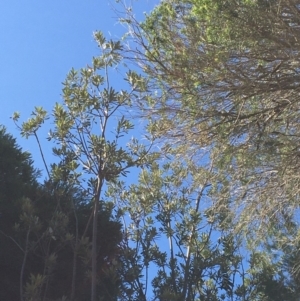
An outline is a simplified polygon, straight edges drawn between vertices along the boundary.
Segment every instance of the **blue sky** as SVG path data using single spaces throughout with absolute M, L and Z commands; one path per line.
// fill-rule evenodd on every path
M 32 152 L 36 167 L 42 168 L 40 157 L 37 152 L 37 147 L 33 139 L 27 140 L 21 138 L 17 129 L 10 117 L 16 111 L 21 112 L 21 121 L 28 117 L 35 106 L 43 106 L 46 110 L 50 111 L 55 102 L 62 102 L 61 94 L 62 84 L 69 70 L 73 67 L 77 69 L 84 67 L 91 62 L 92 57 L 100 54 L 92 35 L 95 30 L 101 30 L 107 37 L 120 38 L 125 31 L 124 27 L 118 23 L 117 17 L 112 8 L 118 5 L 112 0 L 64 0 L 27 0 L 23 1 L 15 0 L 1 1 L 0 10 L 0 123 L 6 126 L 8 132 L 17 138 L 18 143 L 23 149 Z M 159 0 L 140 0 L 131 2 L 139 20 L 143 20 L 143 12 L 150 12 Z M 129 0 L 125 3 L 130 4 Z

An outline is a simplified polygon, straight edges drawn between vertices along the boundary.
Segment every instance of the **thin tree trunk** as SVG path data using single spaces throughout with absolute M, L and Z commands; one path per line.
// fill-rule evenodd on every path
M 27 232 L 26 239 L 26 243 L 25 247 L 23 260 L 21 268 L 20 277 L 20 300 L 22 301 L 24 300 L 23 295 L 23 280 L 25 267 L 28 253 L 29 238 L 30 230 L 31 232 L 31 228 L 29 225 L 29 228 Z
M 97 189 L 94 201 L 93 216 L 93 223 L 92 244 L 92 275 L 91 296 L 91 301 L 97 301 L 97 246 L 98 226 L 98 220 L 99 206 L 100 194 L 101 196 L 102 180 L 100 176 L 99 175 L 98 180 Z
M 70 300 L 73 301 L 74 301 L 75 293 L 76 278 L 77 272 L 77 256 L 78 244 L 78 240 L 76 240 L 74 252 L 73 261 L 72 279 L 71 295 Z
M 71 294 L 70 300 L 73 301 L 75 296 L 76 277 L 77 275 L 77 256 L 79 241 L 78 236 L 79 238 L 78 229 L 78 220 L 75 206 L 74 205 L 73 201 L 72 199 L 72 203 L 75 220 L 76 225 L 75 242 L 74 250 L 73 263 L 72 279 Z
M 98 200 L 95 199 L 94 208 L 93 221 L 93 225 L 92 244 L 92 285 L 91 290 L 92 288 L 91 295 L 91 301 L 96 301 L 97 287 L 97 268 L 96 270 L 97 262 L 97 230 L 98 214 L 99 204 Z
M 190 291 L 188 290 L 189 280 L 190 282 L 189 275 L 190 271 L 191 253 L 191 247 L 193 240 L 193 236 L 195 233 L 196 229 L 195 225 L 193 225 L 189 236 L 189 240 L 187 248 L 186 257 L 185 267 L 184 276 L 184 282 L 183 286 L 182 295 L 183 300 L 189 300 L 189 297 L 185 297 L 188 295 L 189 296 L 190 295 Z M 206 179 L 205 183 L 200 191 L 196 200 L 196 202 L 195 211 L 198 212 L 199 210 L 200 202 L 202 198 L 204 192 L 206 188 L 210 186 L 207 182 L 209 181 L 207 180 Z M 212 164 L 211 167 L 212 169 Z

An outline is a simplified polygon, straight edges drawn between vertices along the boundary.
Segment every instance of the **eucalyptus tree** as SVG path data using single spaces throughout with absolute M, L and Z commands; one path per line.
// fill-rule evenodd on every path
M 136 139 L 126 136 L 134 127 L 133 123 L 128 119 L 132 96 L 135 92 L 135 87 L 129 85 L 127 90 L 117 91 L 113 88 L 111 74 L 117 74 L 118 68 L 122 62 L 122 46 L 120 41 L 106 40 L 101 32 L 95 32 L 94 37 L 101 51 L 100 55 L 93 58 L 91 65 L 78 71 L 71 69 L 63 85 L 63 104 L 56 103 L 51 115 L 54 126 L 49 132 L 48 139 L 54 141 L 53 154 L 59 158 L 61 162 L 52 164 L 50 176 L 52 182 L 63 181 L 80 188 L 88 202 L 92 205 L 89 218 L 81 240 L 86 240 L 88 228 L 92 227 L 91 250 L 86 249 L 90 255 L 91 271 L 91 301 L 97 301 L 100 294 L 97 276 L 99 267 L 97 263 L 102 241 L 98 242 L 99 225 L 103 224 L 98 219 L 104 198 L 104 193 L 107 183 L 114 182 L 121 176 L 126 176 L 129 168 L 143 164 L 148 151 L 145 146 L 140 145 Z M 25 137 L 34 136 L 38 139 L 37 132 L 46 119 L 50 118 L 44 108 L 36 107 L 30 119 L 22 124 L 21 132 Z M 19 114 L 15 112 L 14 121 L 18 120 Z

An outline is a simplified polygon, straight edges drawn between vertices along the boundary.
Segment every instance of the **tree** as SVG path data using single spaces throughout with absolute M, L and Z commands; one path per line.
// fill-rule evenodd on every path
M 222 293 L 229 296 L 233 291 L 233 280 L 240 261 L 238 254 L 238 240 L 232 238 L 225 228 L 218 228 L 216 220 L 211 220 L 205 209 L 205 199 L 208 198 L 207 190 L 210 185 L 210 175 L 202 169 L 195 169 L 191 171 L 188 167 L 176 161 L 172 163 L 170 161 L 160 168 L 157 163 L 153 163 L 149 169 L 143 169 L 140 175 L 139 183 L 126 188 L 125 183 L 111 183 L 110 195 L 119 206 L 122 214 L 132 217 L 126 226 L 126 237 L 123 257 L 125 269 L 122 273 L 123 293 L 121 300 L 207 300 L 204 298 L 218 298 Z M 198 176 L 203 180 L 199 186 L 193 186 L 193 178 Z M 217 233 L 219 240 L 214 238 Z
M 142 65 L 148 91 L 156 89 L 157 98 L 154 93 L 139 98 L 145 113 L 151 121 L 149 129 L 155 137 L 160 137 L 170 145 L 178 145 L 178 156 L 195 156 L 195 165 L 199 162 L 196 155 L 199 149 L 209 149 L 210 160 L 216 160 L 215 167 L 231 182 L 230 195 L 218 199 L 214 205 L 215 212 L 224 207 L 229 197 L 233 216 L 238 217 L 240 222 L 236 224 L 237 229 L 244 229 L 261 238 L 269 235 L 274 225 L 279 224 L 283 232 L 278 240 L 291 240 L 296 239 L 293 233 L 293 214 L 298 207 L 299 182 L 298 169 L 299 120 L 298 107 L 298 68 L 299 44 L 297 39 L 299 28 L 299 6 L 297 1 L 182 1 L 162 1 L 141 26 L 131 14 L 124 21 L 130 26 L 133 39 L 140 46 L 132 48 L 131 55 Z
M 15 214 L 18 214 L 18 206 L 16 206 L 15 210 L 11 211 L 13 202 L 18 202 L 23 197 L 30 197 L 37 185 L 38 171 L 33 166 L 33 162 L 29 153 L 22 151 L 20 147 L 16 144 L 16 140 L 10 135 L 6 131 L 5 127 L 0 126 L 0 167 L 0 189 L 1 211 L 1 230 L 12 228 L 11 227 L 15 218 Z
M 144 168 L 140 174 L 139 183 L 128 186 L 124 183 L 111 183 L 108 196 L 118 205 L 119 213 L 123 215 L 126 223 L 126 237 L 121 257 L 123 264 L 122 268 L 118 267 L 122 283 L 120 300 L 250 300 L 295 300 L 300 296 L 292 264 L 286 265 L 286 258 L 293 252 L 273 243 L 267 248 L 258 248 L 248 251 L 243 241 L 243 236 L 233 235 L 232 224 L 228 219 L 225 209 L 217 214 L 211 211 L 210 202 L 215 196 L 214 178 L 219 176 L 214 173 L 212 168 L 210 174 L 204 167 L 196 168 L 191 160 L 188 166 L 173 157 L 161 166 L 154 162 L 149 169 Z
M 143 24 L 137 22 L 131 9 L 127 10 L 128 15 L 121 20 L 130 26 L 128 56 L 142 67 L 141 74 L 132 74 L 133 82 L 141 84 L 140 93 L 136 99 L 148 120 L 148 132 L 160 140 L 159 146 L 165 156 L 177 162 L 181 162 L 195 169 L 204 168 L 209 171 L 207 161 L 213 162 L 213 176 L 209 177 L 211 201 L 208 210 L 213 220 L 222 215 L 221 225 L 227 224 L 237 234 L 241 229 L 247 232 L 249 246 L 254 249 L 260 244 L 272 241 L 277 243 L 278 258 L 287 251 L 285 244 L 295 245 L 297 254 L 298 229 L 296 221 L 299 206 L 298 146 L 299 142 L 298 69 L 299 46 L 298 42 L 299 20 L 299 4 L 295 1 L 171 1 L 164 1 L 148 16 Z M 235 296 L 244 300 L 259 295 L 258 300 L 294 299 L 296 295 L 290 294 L 294 289 L 283 279 L 287 276 L 275 270 L 283 268 L 283 263 L 272 257 L 272 253 L 265 249 L 264 268 L 254 262 L 254 269 L 249 270 L 249 279 L 242 272 L 243 278 L 252 285 L 244 284 Z M 195 186 L 201 186 L 201 181 L 196 178 Z M 171 291 L 172 299 L 177 295 Z M 281 288 L 282 296 L 277 290 Z M 148 253 L 141 250 L 140 254 Z
M 102 247 L 103 241 L 98 243 L 99 226 L 104 224 L 98 219 L 104 192 L 107 183 L 116 181 L 121 176 L 125 176 L 130 167 L 143 165 L 147 154 L 146 147 L 141 145 L 134 139 L 125 142 L 123 136 L 133 129 L 133 125 L 126 117 L 126 112 L 130 108 L 131 100 L 135 88 L 131 86 L 129 92 L 122 90 L 118 93 L 111 85 L 109 75 L 109 69 L 116 68 L 122 58 L 121 54 L 122 46 L 120 42 L 111 40 L 107 41 L 100 32 L 96 32 L 94 36 L 102 53 L 99 57 L 94 57 L 92 65 L 77 71 L 71 70 L 64 83 L 63 94 L 63 104 L 56 104 L 52 113 L 54 127 L 49 133 L 49 140 L 53 140 L 58 146 L 53 148 L 53 153 L 60 158 L 61 163 L 52 165 L 52 181 L 65 181 L 70 185 L 80 187 L 92 206 L 86 229 L 88 229 L 92 221 L 91 258 L 91 300 L 96 301 L 100 293 L 98 284 L 98 252 Z M 31 119 L 21 125 L 21 133 L 27 137 L 36 135 L 38 129 L 47 118 L 47 113 L 41 108 L 36 108 Z M 15 122 L 20 117 L 17 112 L 14 117 Z M 82 239 L 86 239 L 87 231 L 83 233 Z
M 0 299 L 7 299 L 16 300 L 18 295 L 19 289 L 18 283 L 19 283 L 22 258 L 20 251 L 15 247 L 13 239 L 13 226 L 18 219 L 21 212 L 21 207 L 22 199 L 32 197 L 37 189 L 37 179 L 39 172 L 33 166 L 33 162 L 29 153 L 23 152 L 11 135 L 7 133 L 5 127 L 1 125 L 0 130 L 0 243 L 1 247 L 0 254 L 1 280 Z

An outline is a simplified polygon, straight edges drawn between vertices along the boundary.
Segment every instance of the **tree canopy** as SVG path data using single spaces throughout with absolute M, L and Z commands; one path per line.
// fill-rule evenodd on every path
M 59 160 L 49 166 L 45 165 L 49 180 L 38 186 L 30 157 L 21 157 L 29 171 L 24 182 L 12 184 L 34 187 L 34 196 L 22 190 L 18 196 L 4 189 L 0 191 L 13 201 L 22 198 L 10 226 L 2 231 L 3 237 L 22 251 L 15 266 L 20 266 L 20 300 L 86 300 L 233 301 L 298 300 L 300 291 L 299 238 L 299 82 L 298 78 L 300 5 L 296 0 L 279 1 L 275 0 L 164 0 L 139 23 L 135 18 L 133 9 L 123 7 L 125 13 L 120 20 L 128 25 L 128 32 L 122 40 L 107 40 L 101 32 L 93 33 L 100 52 L 85 68 L 70 71 L 63 85 L 63 102 L 55 104 L 51 114 L 37 106 L 29 120 L 18 126 L 19 113 L 13 117 L 23 136 L 35 138 L 43 154 L 38 130 L 50 118 L 52 122 L 48 140 L 54 142 L 53 155 Z M 119 73 L 124 79 L 124 89 L 115 89 L 112 84 Z M 15 157 L 12 164 L 20 165 Z M 38 265 L 32 262 L 38 256 Z
M 178 144 L 177 153 L 193 155 L 202 154 L 204 149 L 209 153 L 210 160 L 214 160 L 216 168 L 231 182 L 228 193 L 225 198 L 231 202 L 234 216 L 238 215 L 240 221 L 244 221 L 247 228 L 253 223 L 252 229 L 267 230 L 267 225 L 280 224 L 288 225 L 298 208 L 298 156 L 298 128 L 299 124 L 298 103 L 298 65 L 299 48 L 297 36 L 299 29 L 299 4 L 295 1 L 163 1 L 147 18 L 140 26 L 131 15 L 128 21 L 134 41 L 140 46 L 131 52 L 139 59 L 150 87 L 159 91 L 157 98 L 152 94 L 148 102 L 141 102 L 142 107 L 151 120 L 149 130 L 158 137 L 163 137 L 166 144 Z M 222 208 L 222 198 L 218 198 L 214 209 Z M 195 164 L 204 162 L 195 158 Z M 243 227 L 242 222 L 237 225 Z

